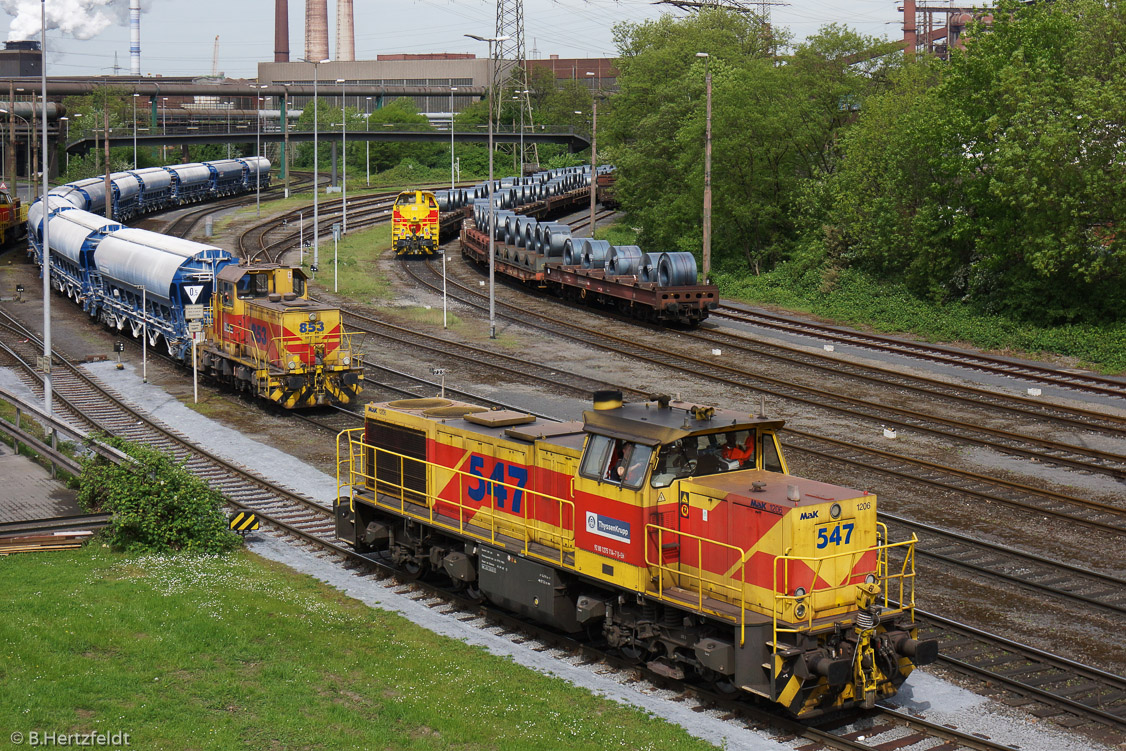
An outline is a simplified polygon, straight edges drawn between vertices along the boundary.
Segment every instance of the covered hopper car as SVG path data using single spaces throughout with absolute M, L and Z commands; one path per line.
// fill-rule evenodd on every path
M 49 257 L 52 286 L 75 302 L 92 318 L 135 338 L 146 337 L 150 346 L 162 345 L 171 357 L 190 367 L 194 344 L 199 371 L 246 393 L 292 408 L 354 401 L 363 387 L 363 371 L 358 354 L 353 351 L 350 333 L 343 331 L 339 309 L 310 301 L 304 271 L 270 264 L 244 265 L 221 248 L 139 229 L 132 229 L 75 205 L 96 193 L 93 185 L 56 187 L 47 197 L 34 203 L 28 212 L 29 253 L 41 268 Z M 136 181 L 163 193 L 176 183 L 171 176 L 166 182 L 155 172 L 146 172 Z M 243 162 L 238 168 L 239 180 L 245 181 L 254 171 Z M 236 159 L 221 173 L 234 180 Z M 45 234 L 51 248 L 45 254 Z
M 647 403 L 623 404 L 618 392 L 600 392 L 581 421 L 558 422 L 441 399 L 411 399 L 367 405 L 364 427 L 344 432 L 338 440 L 339 494 L 335 512 L 337 536 L 361 552 L 391 561 L 409 574 L 433 573 L 530 619 L 597 640 L 667 677 L 708 681 L 726 690 L 756 695 L 803 717 L 873 703 L 894 694 L 913 669 L 938 657 L 935 640 L 919 640 L 914 615 L 914 539 L 892 543 L 877 516 L 874 494 L 790 475 L 778 437 L 783 421 L 673 401 L 660 394 Z

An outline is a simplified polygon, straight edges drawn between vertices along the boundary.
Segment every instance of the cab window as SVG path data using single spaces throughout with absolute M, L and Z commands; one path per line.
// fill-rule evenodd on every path
M 761 444 L 762 448 L 763 470 L 781 473 L 783 470 L 781 461 L 774 438 L 774 434 L 767 433 L 762 436 Z
M 428 206 L 432 209 L 437 208 L 436 200 L 432 197 L 428 197 Z
M 221 301 L 223 306 L 229 308 L 233 306 L 234 288 L 230 282 L 223 282 L 220 286 L 220 291 Z
M 293 292 L 299 297 L 305 297 L 305 282 L 304 278 L 295 275 L 293 282 Z
M 412 193 L 408 194 L 401 194 L 396 202 L 399 205 L 411 205 L 415 204 L 415 195 Z
M 651 447 L 620 439 L 614 439 L 599 435 L 591 435 L 580 469 L 580 474 L 586 477 L 636 490 L 643 484 L 653 452 Z

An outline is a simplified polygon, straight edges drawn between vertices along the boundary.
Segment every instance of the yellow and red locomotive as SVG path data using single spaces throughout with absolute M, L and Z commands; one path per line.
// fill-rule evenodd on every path
M 199 370 L 234 387 L 277 403 L 286 408 L 309 407 L 332 402 L 350 403 L 363 388 L 363 371 L 359 355 L 353 351 L 351 335 L 343 330 L 340 309 L 310 301 L 304 270 L 271 264 L 246 265 L 230 263 L 216 274 L 216 289 L 211 300 L 205 340 L 200 349 Z
M 434 571 L 504 607 L 569 632 L 584 631 L 668 677 L 708 680 L 723 688 L 763 696 L 801 717 L 875 702 L 894 693 L 914 667 L 937 658 L 937 642 L 919 639 L 914 617 L 914 539 L 892 544 L 877 519 L 875 495 L 789 475 L 778 437 L 782 421 L 672 401 L 661 394 L 649 402 L 623 405 L 619 392 L 600 392 L 582 422 L 558 422 L 441 399 L 411 399 L 367 405 L 365 427 L 343 432 L 338 440 L 339 494 L 336 509 L 337 536 L 360 551 L 381 554 L 408 572 Z
M 439 240 L 439 209 L 434 193 L 424 190 L 409 190 L 400 193 L 394 202 L 392 217 L 392 247 L 396 255 L 421 254 L 432 255 L 437 252 Z

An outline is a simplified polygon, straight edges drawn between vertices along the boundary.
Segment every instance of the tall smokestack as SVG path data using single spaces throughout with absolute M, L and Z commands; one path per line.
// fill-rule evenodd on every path
M 318 62 L 329 58 L 327 0 L 306 0 L 306 30 L 305 43 L 306 59 L 311 61 Z
M 337 0 L 337 34 L 336 47 L 337 51 L 336 60 L 341 61 L 355 61 L 355 45 L 354 22 L 353 0 Z
M 135 76 L 141 75 L 140 58 L 140 21 L 141 9 L 140 0 L 130 0 L 130 42 L 131 74 Z
M 289 21 L 288 0 L 276 0 L 275 5 L 275 62 L 289 62 Z

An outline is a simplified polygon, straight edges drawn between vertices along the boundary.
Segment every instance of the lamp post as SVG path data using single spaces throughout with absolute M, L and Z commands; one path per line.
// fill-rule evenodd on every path
M 262 128 L 261 111 L 261 105 L 263 98 L 256 95 L 257 121 L 256 149 L 258 160 L 256 174 L 256 205 L 257 215 L 260 219 L 260 187 L 261 157 L 261 132 Z M 266 88 L 264 85 L 255 88 Z
M 42 233 L 42 253 L 43 265 L 42 269 L 43 287 L 43 375 L 44 409 L 49 417 L 52 413 L 52 394 L 51 365 L 52 355 L 50 305 L 51 270 L 50 266 L 49 211 L 45 211 Z M 42 52 L 41 75 L 42 100 L 44 104 L 44 114 L 42 125 L 43 193 L 44 207 L 49 210 L 48 187 L 48 143 L 46 110 L 47 96 L 47 70 L 46 0 L 41 0 L 41 48 Z
M 227 109 L 227 133 L 228 137 L 227 146 L 227 158 L 231 159 L 231 144 L 230 140 L 231 130 L 231 111 L 233 108 L 233 101 L 224 103 Z
M 167 136 L 167 105 L 168 97 L 162 97 L 162 136 Z M 166 144 L 162 143 L 161 157 L 163 162 L 167 163 L 166 148 Z
M 138 94 L 133 92 L 132 96 L 133 110 L 133 131 L 134 161 L 134 170 L 138 169 L 137 146 L 137 120 L 136 105 Z
M 590 237 L 595 238 L 596 204 L 596 191 L 597 175 L 596 166 L 597 98 L 594 87 L 594 72 L 588 71 L 586 75 L 592 77 L 592 124 L 590 194 Z
M 341 185 L 342 193 L 342 219 L 341 234 L 347 234 L 347 205 L 346 201 L 347 183 L 347 131 L 346 98 L 345 88 L 346 84 L 346 79 L 337 79 L 337 83 L 341 83 L 342 99 L 342 142 L 343 162 L 342 181 Z
M 305 62 L 311 63 L 314 67 L 314 168 L 313 193 L 314 197 L 313 206 L 314 211 L 313 222 L 314 253 L 313 262 L 310 268 L 314 275 L 318 271 L 319 255 L 319 208 L 318 195 L 319 191 L 318 182 L 319 150 L 318 129 L 318 100 L 317 91 L 319 76 L 319 65 L 330 61 L 329 60 L 311 61 L 307 59 L 301 59 Z
M 66 148 L 66 146 L 69 140 L 69 116 L 62 116 L 58 118 L 60 122 L 66 122 L 64 134 L 64 151 L 66 162 L 65 170 L 69 172 L 69 153 Z
M 454 93 L 458 88 L 450 86 L 450 134 L 451 174 L 451 191 L 455 189 L 455 172 L 454 149 Z
M 366 186 L 370 188 L 370 138 L 365 138 L 365 151 L 366 173 Z M 372 98 L 371 96 L 366 97 L 367 105 L 367 114 L 365 126 L 365 131 L 370 131 L 371 102 Z
M 520 102 L 520 143 L 519 175 L 522 179 L 524 175 L 524 159 L 525 155 L 524 144 L 524 134 L 525 128 L 524 115 L 525 109 L 524 105 L 527 100 L 527 96 L 531 91 L 526 89 L 515 92 L 521 99 L 525 100 Z
M 509 36 L 504 36 L 488 38 L 466 33 L 466 37 L 488 43 L 489 59 L 488 106 L 489 110 L 488 123 L 489 172 L 488 185 L 489 215 L 489 321 L 490 338 L 496 339 L 495 308 L 495 246 L 496 224 L 496 209 L 494 201 L 494 157 L 493 134 L 493 99 L 494 75 L 493 44 L 508 40 Z
M 709 53 L 699 52 L 695 55 L 704 59 L 705 67 L 706 113 L 704 184 L 703 211 L 703 248 L 702 252 L 703 282 L 707 283 L 710 271 L 711 255 L 711 223 L 712 201 L 711 178 L 711 155 L 712 151 L 711 128 L 712 104 L 712 85 L 709 64 Z

